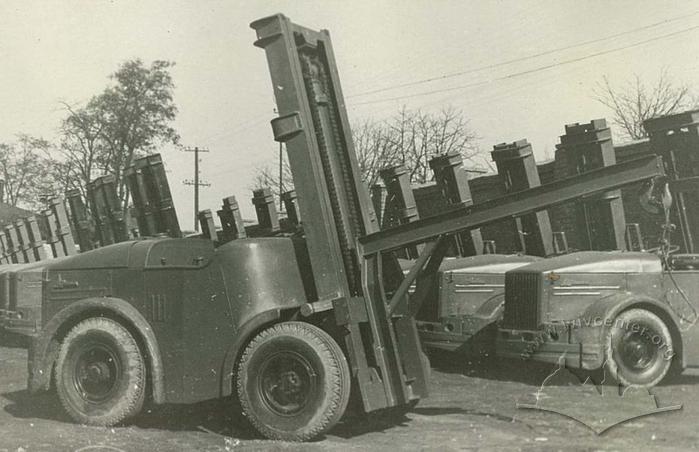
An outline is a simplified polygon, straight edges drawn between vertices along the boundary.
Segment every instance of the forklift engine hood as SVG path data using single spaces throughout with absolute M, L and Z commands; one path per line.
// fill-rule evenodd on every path
M 193 268 L 204 267 L 210 262 L 214 252 L 214 247 L 211 241 L 198 238 L 164 238 L 148 238 L 109 245 L 63 259 L 59 261 L 54 260 L 45 266 L 50 270 L 69 270 L 90 269 L 129 268 L 139 269 L 146 268 L 171 268 L 176 267 Z

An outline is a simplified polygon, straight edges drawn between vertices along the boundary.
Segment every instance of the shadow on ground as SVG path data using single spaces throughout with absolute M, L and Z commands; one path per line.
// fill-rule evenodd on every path
M 70 422 L 69 418 L 65 413 L 54 393 L 44 393 L 37 395 L 30 395 L 27 390 L 22 390 L 4 393 L 1 396 L 11 402 L 5 406 L 4 410 L 16 418 L 27 419 L 40 419 L 64 422 Z
M 220 399 L 191 404 L 167 404 L 155 406 L 146 406 L 140 414 L 130 421 L 129 425 L 140 428 L 175 431 L 198 431 L 211 432 L 242 439 L 249 439 L 259 437 L 245 419 L 235 408 L 233 402 L 229 399 Z M 54 391 L 31 396 L 26 390 L 1 394 L 11 402 L 3 408 L 15 418 L 30 419 L 41 419 L 67 423 L 73 422 L 64 411 Z
M 431 367 L 445 373 L 459 374 L 469 377 L 500 381 L 517 382 L 529 385 L 538 385 L 557 368 L 557 364 L 544 363 L 531 360 L 498 358 L 493 356 L 474 356 L 457 352 L 437 351 L 430 351 L 429 356 Z M 690 374 L 686 372 L 679 375 L 669 375 L 661 382 L 659 386 L 699 385 L 699 374 Z M 582 381 L 589 377 L 593 382 L 598 383 L 608 380 L 602 370 L 591 371 L 568 369 Z
M 263 439 L 252 427 L 237 407 L 233 398 L 218 399 L 191 404 L 168 404 L 144 407 L 142 413 L 132 419 L 129 425 L 137 428 L 173 431 L 200 431 L 222 435 L 244 440 L 253 439 Z M 27 390 L 3 393 L 2 396 L 10 402 L 3 409 L 15 418 L 26 419 L 40 419 L 64 423 L 73 423 L 64 411 L 54 392 L 30 395 Z M 345 438 L 350 438 L 369 433 L 388 430 L 397 426 L 406 426 L 410 420 L 404 413 L 388 412 L 381 412 L 368 415 L 346 416 L 329 434 Z

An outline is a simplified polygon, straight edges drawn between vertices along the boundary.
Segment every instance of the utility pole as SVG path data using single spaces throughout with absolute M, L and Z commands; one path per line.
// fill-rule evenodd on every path
M 193 148 L 185 148 L 184 152 L 194 152 L 194 180 L 183 180 L 184 185 L 194 185 L 194 226 L 195 232 L 199 232 L 198 211 L 199 213 L 199 187 L 202 186 L 208 187 L 212 184 L 200 181 L 199 176 L 199 152 L 209 152 L 209 150 L 203 148 L 195 147 Z

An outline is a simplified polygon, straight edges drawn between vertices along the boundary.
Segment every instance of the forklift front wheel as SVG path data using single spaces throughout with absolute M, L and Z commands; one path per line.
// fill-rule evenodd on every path
M 259 333 L 247 346 L 240 361 L 237 374 L 237 389 L 240 402 L 244 414 L 258 431 L 267 438 L 291 441 L 307 441 L 324 433 L 338 421 L 346 409 L 350 393 L 350 373 L 346 359 L 341 349 L 332 337 L 316 326 L 302 322 L 285 322 L 273 326 Z

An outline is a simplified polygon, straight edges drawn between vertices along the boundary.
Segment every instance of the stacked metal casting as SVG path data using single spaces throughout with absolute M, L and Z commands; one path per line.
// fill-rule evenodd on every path
M 162 159 L 158 153 L 137 159 L 124 172 L 133 203 L 138 226 L 139 236 L 152 236 L 163 235 L 171 237 L 181 237 L 181 232 Z

